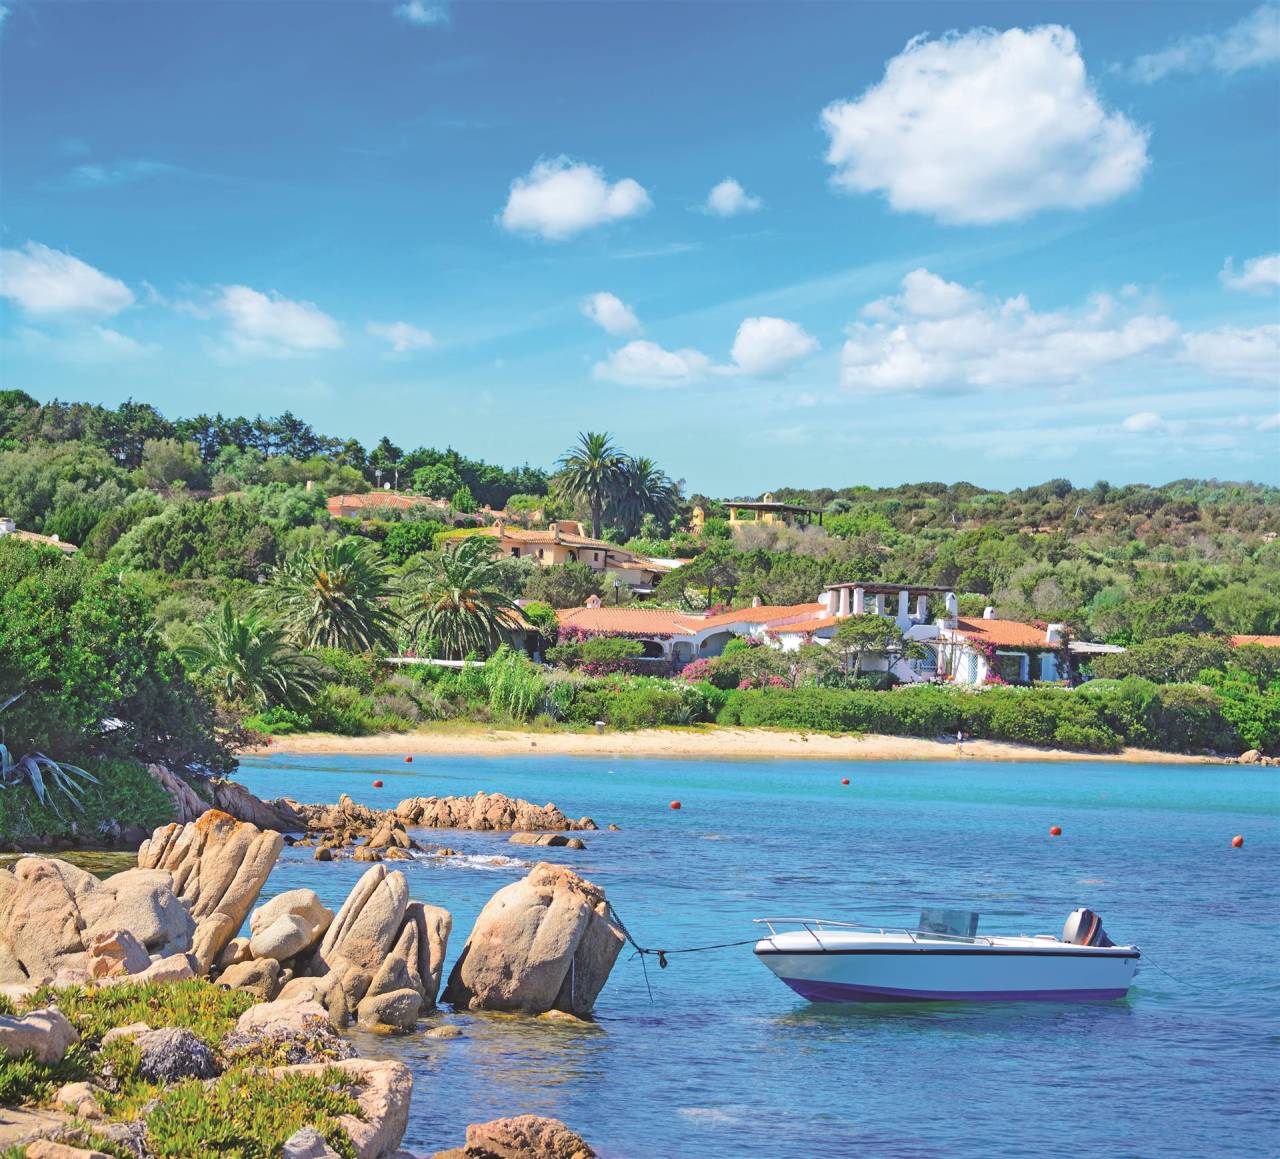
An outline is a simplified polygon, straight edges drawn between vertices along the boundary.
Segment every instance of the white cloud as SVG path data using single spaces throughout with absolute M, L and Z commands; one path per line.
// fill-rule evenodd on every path
M 1280 286 L 1280 253 L 1260 256 L 1246 260 L 1241 271 L 1236 273 L 1233 259 L 1228 257 L 1220 274 L 1220 278 L 1225 286 L 1231 289 L 1259 293 L 1266 293 Z
M 1267 432 L 1276 430 L 1280 430 L 1280 413 L 1265 416 L 1257 422 L 1256 429 L 1260 432 Z
M 1227 75 L 1280 62 L 1280 5 L 1268 3 L 1260 6 L 1223 32 L 1184 37 L 1158 52 L 1137 57 L 1129 70 L 1133 78 L 1143 83 L 1153 83 L 1175 73 L 1195 73 L 1211 71 Z
M 614 294 L 607 292 L 598 292 L 584 299 L 581 305 L 583 315 L 598 325 L 608 333 L 614 335 L 621 335 L 637 333 L 642 329 L 639 319 L 631 308 Z
M 71 255 L 34 242 L 28 242 L 22 250 L 0 250 L 0 295 L 14 301 L 25 311 L 34 315 L 68 314 L 113 315 L 134 303 L 134 294 L 123 282 L 100 271 Z
M 29 355 L 73 364 L 94 365 L 132 359 L 154 353 L 158 348 L 138 341 L 108 326 L 96 324 L 83 328 L 65 329 L 54 335 L 27 325 L 15 328 L 14 337 L 17 347 Z
M 1003 32 L 981 29 L 932 40 L 917 38 L 887 64 L 884 79 L 856 100 L 835 102 L 823 110 L 822 120 L 831 142 L 827 156 L 836 186 L 855 192 L 883 192 L 894 210 L 927 213 L 949 223 L 983 224 L 1021 219 L 1043 209 L 1080 209 L 1107 202 L 1137 187 L 1147 166 L 1147 134 L 1122 114 L 1106 111 L 1089 80 L 1074 34 L 1067 28 L 1051 25 Z
M 604 360 L 595 364 L 592 371 L 596 378 L 626 385 L 665 388 L 687 385 L 703 377 L 712 370 L 711 360 L 695 349 L 668 350 L 649 340 L 635 340 L 614 351 Z
M 429 3 L 423 0 L 408 0 L 394 8 L 394 15 L 403 22 L 420 27 L 427 27 L 447 23 L 449 18 L 446 5 Z
M 501 216 L 501 223 L 508 231 L 532 233 L 549 240 L 564 240 L 582 231 L 601 224 L 635 216 L 648 210 L 652 203 L 645 189 L 633 179 L 625 178 L 610 184 L 600 168 L 562 156 L 537 162 L 526 176 L 516 178 L 511 185 L 508 199 Z
M 1024 295 L 997 301 L 920 268 L 903 278 L 901 294 L 871 303 L 850 329 L 842 353 L 842 382 L 849 388 L 874 391 L 906 391 L 952 386 L 972 388 L 1059 385 L 1086 379 L 1094 372 L 1137 356 L 1175 347 L 1179 330 L 1169 318 L 1122 306 L 1105 294 L 1091 298 L 1081 310 L 1036 313 Z
M 796 323 L 780 318 L 763 316 L 745 319 L 738 329 L 731 350 L 732 363 L 744 374 L 760 377 L 770 377 L 783 373 L 797 362 L 819 349 L 818 342 Z
M 1225 326 L 1206 331 L 1190 332 L 1184 335 L 1185 359 L 1202 370 L 1219 377 L 1236 379 L 1263 386 L 1280 387 L 1280 324 L 1264 324 L 1252 328 Z
M 433 335 L 428 331 L 402 321 L 390 323 L 382 323 L 370 322 L 367 326 L 367 331 L 374 336 L 385 339 L 391 344 L 393 352 L 399 354 L 432 347 L 435 342 Z
M 758 210 L 762 207 L 763 203 L 759 197 L 747 194 L 741 184 L 733 178 L 727 178 L 713 187 L 707 197 L 706 208 L 708 212 L 724 217 L 729 217 Z
M 1166 430 L 1165 421 L 1158 412 L 1150 411 L 1142 411 L 1130 415 L 1121 422 L 1121 429 L 1129 433 L 1156 433 Z
M 222 286 L 215 309 L 230 321 L 229 336 L 234 346 L 245 352 L 273 354 L 338 348 L 344 344 L 337 322 L 312 303 L 288 299 L 273 291 L 265 294 L 243 285 Z

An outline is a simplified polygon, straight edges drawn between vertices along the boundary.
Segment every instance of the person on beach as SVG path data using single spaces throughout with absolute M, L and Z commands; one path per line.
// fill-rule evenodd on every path
M 958 755 L 963 755 L 963 746 L 965 735 L 962 729 L 957 731 L 956 736 L 957 751 Z

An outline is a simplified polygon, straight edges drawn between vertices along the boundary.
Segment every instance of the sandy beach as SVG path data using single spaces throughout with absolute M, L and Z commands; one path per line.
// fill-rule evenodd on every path
M 908 760 L 1089 761 L 1214 764 L 1214 758 L 1131 748 L 1115 754 L 1094 754 L 975 739 L 958 746 L 955 741 L 876 735 L 835 735 L 743 728 L 655 729 L 626 732 L 530 732 L 456 727 L 354 738 L 321 733 L 274 737 L 269 746 L 248 751 L 255 756 L 272 753 L 398 755 L 474 755 L 497 756 L 535 753 L 549 755 L 612 757 L 659 757 L 699 759 L 839 759 L 877 761 Z

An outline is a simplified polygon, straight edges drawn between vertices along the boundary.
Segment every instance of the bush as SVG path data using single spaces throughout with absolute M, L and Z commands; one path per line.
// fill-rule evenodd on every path
M 1096 677 L 1120 679 L 1134 675 L 1161 684 L 1194 682 L 1203 669 L 1224 669 L 1235 652 L 1228 642 L 1219 638 L 1180 634 L 1130 646 L 1124 653 L 1097 656 L 1090 668 Z
M 313 727 L 312 720 L 308 714 L 281 706 L 274 706 L 249 717 L 243 721 L 243 727 L 250 732 L 261 733 L 272 736 L 311 731 Z
M 544 696 L 543 682 L 539 671 L 526 656 L 503 645 L 485 664 L 483 670 L 490 706 L 494 711 L 515 721 L 527 721 L 541 708 Z
M 325 685 L 317 695 L 309 711 L 312 724 L 316 730 L 350 736 L 361 736 L 386 731 L 406 731 L 406 725 L 401 719 L 380 715 L 371 696 L 363 694 L 358 688 L 345 685 Z

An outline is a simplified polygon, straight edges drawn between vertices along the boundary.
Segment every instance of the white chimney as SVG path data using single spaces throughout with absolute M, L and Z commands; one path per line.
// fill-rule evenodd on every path
M 993 606 L 985 606 L 983 613 L 983 620 L 995 620 L 995 610 Z
M 822 592 L 818 598 L 818 602 L 822 608 L 820 615 L 823 619 L 832 615 L 832 605 L 836 592 L 829 590 Z
M 762 597 L 758 596 L 753 597 L 751 607 L 756 608 L 761 607 L 763 604 Z
M 945 620 L 953 622 L 958 618 L 958 601 L 955 592 L 947 592 L 945 595 Z
M 592 594 L 586 601 L 584 606 L 591 609 L 597 609 L 601 607 L 602 603 L 601 599 L 598 595 Z
M 0 517 L 0 535 L 5 535 L 10 534 L 16 531 L 16 523 L 12 518 L 6 517 Z
M 553 539 L 558 537 L 558 522 L 553 521 L 548 524 L 548 529 L 553 538 Z
M 1058 623 L 1056 624 L 1048 624 L 1046 630 L 1046 642 L 1052 644 L 1059 644 L 1062 642 L 1065 630 L 1065 625 Z

